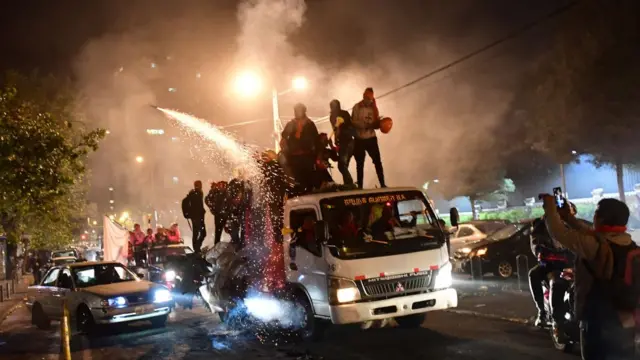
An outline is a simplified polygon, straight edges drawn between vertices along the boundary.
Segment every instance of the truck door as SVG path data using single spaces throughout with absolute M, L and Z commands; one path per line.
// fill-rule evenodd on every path
M 291 210 L 285 220 L 286 224 L 294 232 L 285 236 L 284 242 L 285 258 L 285 265 L 288 282 L 303 285 L 312 301 L 316 315 L 325 316 L 330 316 L 327 288 L 327 274 L 328 266 L 322 255 L 322 245 L 316 241 L 315 232 L 315 223 L 318 219 L 317 210 L 313 207 L 299 207 Z

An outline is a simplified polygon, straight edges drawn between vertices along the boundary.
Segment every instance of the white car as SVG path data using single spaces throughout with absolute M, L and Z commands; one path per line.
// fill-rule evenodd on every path
M 504 227 L 509 222 L 500 220 L 478 220 L 459 224 L 457 228 L 451 229 L 452 233 L 450 240 L 451 248 L 450 254 L 454 254 L 458 250 L 465 247 L 470 244 L 485 239 L 490 234 Z
M 118 262 L 81 262 L 51 267 L 39 285 L 29 287 L 26 304 L 32 313 L 32 323 L 42 329 L 48 328 L 51 320 L 61 320 L 63 313 L 63 304 L 66 303 L 71 318 L 77 325 L 78 331 L 91 332 L 96 326 L 145 320 L 151 321 L 152 325 L 158 327 L 164 326 L 173 306 L 173 299 L 169 290 L 164 286 L 139 279 L 135 274 Z

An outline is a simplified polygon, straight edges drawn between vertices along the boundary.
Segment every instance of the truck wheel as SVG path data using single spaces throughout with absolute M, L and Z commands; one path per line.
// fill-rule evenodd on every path
M 426 318 L 426 313 L 419 313 L 421 314 L 416 314 L 400 317 L 393 318 L 398 324 L 402 328 L 419 328 L 424 322 Z
M 305 294 L 297 294 L 295 298 L 295 302 L 299 311 L 301 312 L 301 323 L 298 332 L 301 338 L 305 341 L 318 341 L 323 337 L 326 326 L 326 323 L 320 320 L 315 318 L 311 304 Z
M 36 303 L 33 307 L 32 314 L 32 324 L 36 325 L 39 329 L 44 330 L 46 330 L 50 328 L 51 322 L 44 312 L 40 304 Z

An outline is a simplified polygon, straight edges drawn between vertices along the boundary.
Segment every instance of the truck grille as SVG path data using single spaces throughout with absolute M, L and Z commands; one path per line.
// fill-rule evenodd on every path
M 383 296 L 391 296 L 402 295 L 406 293 L 414 292 L 428 289 L 431 282 L 432 272 L 428 271 L 416 276 L 410 276 L 386 280 L 382 278 L 366 280 L 361 281 L 365 294 L 365 295 L 374 297 Z

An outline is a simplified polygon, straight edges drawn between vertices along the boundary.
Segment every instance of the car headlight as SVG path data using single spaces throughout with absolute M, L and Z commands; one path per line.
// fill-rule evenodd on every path
M 166 289 L 157 289 L 154 294 L 154 303 L 158 303 L 169 302 L 173 300 L 172 296 L 170 291 Z
M 128 300 L 124 297 L 121 296 L 117 297 L 111 298 L 102 301 L 102 305 L 107 307 L 120 308 L 124 307 L 128 305 Z
M 437 271 L 434 287 L 436 289 L 445 289 L 451 287 L 453 282 L 452 275 L 452 266 L 450 262 L 447 262 L 444 266 L 440 267 Z
M 167 281 L 174 281 L 176 278 L 176 272 L 173 270 L 169 270 L 164 273 L 166 282 Z
M 487 248 L 482 248 L 478 250 L 475 253 L 476 256 L 484 256 L 487 252 Z
M 332 277 L 328 277 L 328 283 L 329 295 L 330 303 L 335 305 L 353 302 L 361 299 L 361 294 L 354 281 L 347 279 Z

